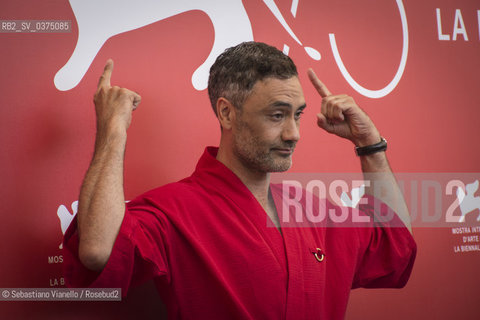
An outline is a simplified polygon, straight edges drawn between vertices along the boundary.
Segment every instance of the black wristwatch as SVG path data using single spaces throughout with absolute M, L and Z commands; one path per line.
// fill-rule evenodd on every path
M 382 137 L 381 136 L 381 141 L 378 143 L 371 145 L 360 147 L 355 147 L 355 151 L 358 157 L 359 156 L 363 156 L 368 155 L 387 150 L 387 140 Z

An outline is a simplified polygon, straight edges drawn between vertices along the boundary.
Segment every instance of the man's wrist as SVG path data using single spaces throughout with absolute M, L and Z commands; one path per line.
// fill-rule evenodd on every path
M 363 136 L 359 138 L 352 140 L 353 144 L 354 142 L 355 147 L 363 147 L 375 144 L 379 142 L 380 142 L 381 138 L 382 138 L 380 134 L 376 129 L 375 132 L 368 135 Z
M 107 128 L 98 129 L 96 134 L 95 145 L 95 150 L 97 151 L 114 149 L 115 150 L 119 149 L 124 150 L 126 143 L 127 137 L 127 133 L 126 129 L 125 129 L 120 126 L 111 126 Z

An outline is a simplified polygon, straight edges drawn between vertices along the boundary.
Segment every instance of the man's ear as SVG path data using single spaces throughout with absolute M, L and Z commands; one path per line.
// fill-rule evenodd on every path
M 228 100 L 226 98 L 220 97 L 217 101 L 216 106 L 217 116 L 219 120 L 220 124 L 223 129 L 230 130 L 235 119 L 236 113 L 236 111 L 234 105 Z

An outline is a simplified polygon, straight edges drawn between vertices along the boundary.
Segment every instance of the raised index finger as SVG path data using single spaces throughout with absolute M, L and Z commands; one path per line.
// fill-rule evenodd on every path
M 104 69 L 104 71 L 99 80 L 98 86 L 99 88 L 102 87 L 107 86 L 105 87 L 110 87 L 111 85 L 110 81 L 112 72 L 113 72 L 113 61 L 112 59 L 108 59 Z
M 313 85 L 322 98 L 324 98 L 331 95 L 332 94 L 328 89 L 318 78 L 314 72 L 313 69 L 310 68 L 308 71 L 308 76 Z

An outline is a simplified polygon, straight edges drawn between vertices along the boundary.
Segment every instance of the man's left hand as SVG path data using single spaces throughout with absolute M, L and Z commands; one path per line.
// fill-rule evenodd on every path
M 379 133 L 372 121 L 368 116 L 355 102 L 353 98 L 345 94 L 333 95 L 323 83 L 318 78 L 315 74 L 312 69 L 308 69 L 308 75 L 310 80 L 315 88 L 322 98 L 321 112 L 317 114 L 317 122 L 318 126 L 330 133 L 332 133 L 340 137 L 351 140 L 356 146 L 360 147 L 375 144 L 379 142 L 381 138 Z

